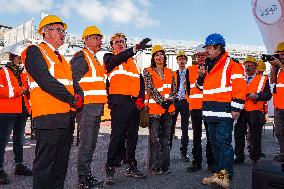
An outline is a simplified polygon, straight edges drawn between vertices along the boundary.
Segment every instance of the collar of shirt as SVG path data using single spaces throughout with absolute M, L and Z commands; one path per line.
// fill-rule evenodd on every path
M 58 52 L 58 49 L 56 49 L 52 46 L 54 45 L 52 45 L 46 41 L 43 42 L 48 45 L 52 50 L 53 51 L 57 50 Z
M 186 71 L 186 69 L 181 69 L 183 70 L 179 69 L 179 73 L 182 74 L 184 74 Z
M 247 76 L 247 81 L 249 84 L 251 80 L 252 82 L 253 78 L 257 75 L 255 74 L 251 76 Z

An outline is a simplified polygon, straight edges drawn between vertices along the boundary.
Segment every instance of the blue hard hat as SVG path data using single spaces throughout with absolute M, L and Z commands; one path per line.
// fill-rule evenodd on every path
M 213 34 L 211 34 L 206 38 L 204 47 L 208 46 L 209 45 L 220 45 L 224 46 L 226 45 L 224 37 L 222 35 L 215 33 Z

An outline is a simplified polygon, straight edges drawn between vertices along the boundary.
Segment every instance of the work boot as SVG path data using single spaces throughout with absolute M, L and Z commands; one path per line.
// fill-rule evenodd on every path
M 111 166 L 106 166 L 106 184 L 111 185 L 115 184 L 114 183 L 114 179 L 115 167 Z
M 196 165 L 197 164 L 193 164 L 187 168 L 187 171 L 190 172 L 195 172 L 202 169 L 202 166 L 200 164 Z
M 163 174 L 167 174 L 171 172 L 170 171 L 169 167 L 165 167 L 167 168 L 163 168 L 161 169 Z
M 229 187 L 229 175 L 226 170 L 222 169 L 224 170 L 222 170 L 216 175 L 218 176 L 213 178 L 211 183 L 214 185 L 218 186 L 224 189 L 228 189 Z
M 146 176 L 138 170 L 137 166 L 133 163 L 131 163 L 127 165 L 127 168 L 125 176 L 129 177 L 142 178 L 146 178 Z
M 149 174 L 154 175 L 160 175 L 164 172 L 159 168 L 158 169 L 154 169 L 149 171 Z
M 5 170 L 0 170 L 0 185 L 5 185 L 9 184 L 9 182 L 8 175 L 3 171 Z
M 213 173 L 213 175 L 212 176 L 203 178 L 202 183 L 202 184 L 207 185 L 211 185 L 214 178 L 219 176 L 218 175 L 217 173 Z
M 191 160 L 186 156 L 188 155 L 181 155 L 181 160 L 184 162 L 189 162 Z
M 30 176 L 32 176 L 32 171 L 24 165 L 22 164 L 17 164 L 14 172 L 15 175 Z
M 102 187 L 104 182 L 95 178 L 90 172 L 85 178 L 79 178 L 79 189 L 89 189 L 94 187 L 97 188 Z

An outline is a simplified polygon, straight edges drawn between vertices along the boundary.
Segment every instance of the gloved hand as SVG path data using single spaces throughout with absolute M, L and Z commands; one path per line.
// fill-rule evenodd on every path
M 135 102 L 135 105 L 139 112 L 140 111 L 145 107 L 143 106 L 145 106 L 143 101 L 142 98 L 137 98 Z
M 77 109 L 79 109 L 83 107 L 83 97 L 82 99 L 81 95 L 77 94 L 74 95 L 74 100 L 72 106 L 76 108 Z
M 149 38 L 144 38 L 140 43 L 135 45 L 135 49 L 138 50 L 144 50 L 144 49 L 152 47 L 152 44 L 146 44 L 152 40 Z

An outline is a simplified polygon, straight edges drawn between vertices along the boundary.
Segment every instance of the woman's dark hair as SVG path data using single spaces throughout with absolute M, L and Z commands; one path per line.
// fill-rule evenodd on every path
M 167 65 L 167 56 L 166 56 L 164 51 L 159 51 L 155 52 L 152 56 L 151 61 L 151 68 L 156 68 L 156 64 L 154 60 L 154 56 L 155 56 L 157 52 L 162 52 L 164 56 L 164 63 L 163 67 L 166 67 Z

